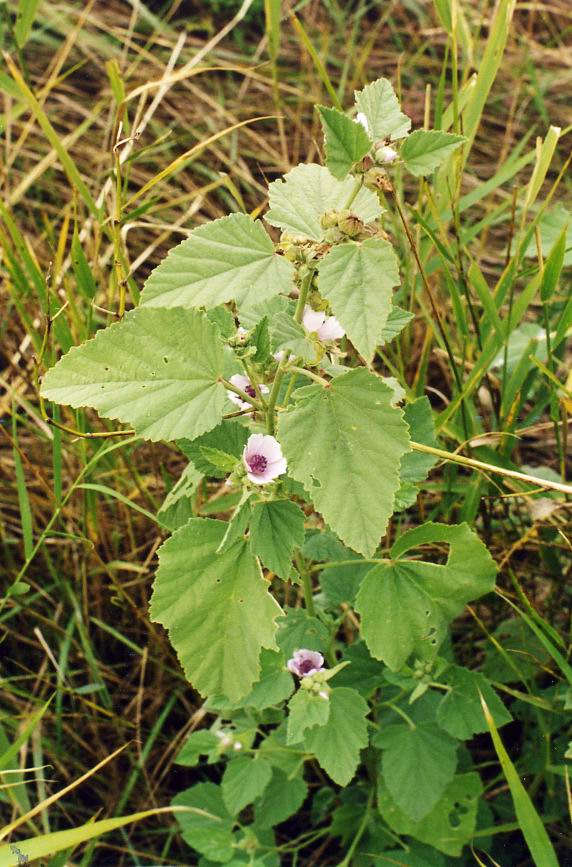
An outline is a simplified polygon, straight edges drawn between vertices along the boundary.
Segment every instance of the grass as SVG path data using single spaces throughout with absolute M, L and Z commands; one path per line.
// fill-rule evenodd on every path
M 389 229 L 400 248 L 403 282 L 398 301 L 417 315 L 413 325 L 377 362 L 412 394 L 430 395 L 447 448 L 482 462 L 566 481 L 570 395 L 566 338 L 572 324 L 568 277 L 549 283 L 553 262 L 543 244 L 542 214 L 559 201 L 570 202 L 570 38 L 572 13 L 566 1 L 518 3 L 513 18 L 488 27 L 493 3 L 462 0 L 456 22 L 449 19 L 446 4 L 392 2 L 299 2 L 288 11 L 272 0 L 252 3 L 241 21 L 238 3 L 184 4 L 69 3 L 39 2 L 34 21 L 15 18 L 17 3 L 1 6 L 5 64 L 0 74 L 2 150 L 0 337 L 0 530 L 2 587 L 11 588 L 0 608 L 0 754 L 17 742 L 6 761 L 11 786 L 1 791 L 0 814 L 7 825 L 96 766 L 121 746 L 124 751 L 51 806 L 25 819 L 21 834 L 30 837 L 165 805 L 192 777 L 172 762 L 183 739 L 203 718 L 200 701 L 186 684 L 164 634 L 146 615 L 156 549 L 165 535 L 153 516 L 184 465 L 176 449 L 135 444 L 86 412 L 47 416 L 37 397 L 38 374 L 66 350 L 135 304 L 146 273 L 194 226 L 232 211 L 264 212 L 266 183 L 300 161 L 321 160 L 317 103 L 349 105 L 353 89 L 382 74 L 397 82 L 415 126 L 439 119 L 473 141 L 468 161 L 439 176 L 435 188 L 399 180 L 387 203 L 395 217 Z M 489 666 L 516 664 L 494 630 L 511 614 L 525 629 L 528 667 L 512 687 L 530 703 L 531 719 L 520 720 L 503 743 L 516 765 L 528 739 L 542 737 L 548 758 L 532 775 L 531 795 L 538 811 L 551 817 L 550 799 L 565 800 L 565 782 L 550 769 L 550 714 L 562 712 L 556 698 L 535 696 L 534 682 L 569 678 L 570 500 L 558 494 L 522 495 L 529 485 L 443 463 L 419 497 L 419 520 L 475 521 L 502 568 L 499 595 L 457 622 L 454 639 L 467 660 L 486 653 Z M 189 856 L 171 816 L 157 815 L 89 842 L 73 856 L 73 864 L 187 864 Z M 507 787 L 489 738 L 476 744 L 484 766 L 495 762 L 487 782 L 487 801 L 506 798 Z M 304 865 L 336 863 L 336 844 L 302 855 Z M 208 488 L 195 506 L 201 515 L 222 512 L 216 488 Z M 569 827 L 547 825 L 561 858 L 572 844 Z M 517 864 L 531 864 L 516 829 L 505 833 Z M 528 322 L 545 331 L 541 338 L 521 327 Z

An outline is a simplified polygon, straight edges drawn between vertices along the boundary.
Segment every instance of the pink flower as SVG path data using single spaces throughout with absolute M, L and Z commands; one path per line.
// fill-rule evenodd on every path
M 376 156 L 380 162 L 385 163 L 391 163 L 396 159 L 398 155 L 397 151 L 393 148 L 389 146 L 384 146 L 376 151 Z
M 320 341 L 330 341 L 338 339 L 345 335 L 345 331 L 335 317 L 327 317 L 323 311 L 314 311 L 311 307 L 305 306 L 302 322 L 305 329 L 310 333 L 315 333 Z
M 248 479 L 257 484 L 266 484 L 286 472 L 287 466 L 286 460 L 283 456 L 280 445 L 272 435 L 254 434 L 249 437 L 243 452 L 243 461 L 246 468 Z
M 234 385 L 239 388 L 252 398 L 256 398 L 256 391 L 250 380 L 247 376 L 240 374 L 234 374 L 229 381 Z M 227 389 L 227 394 L 230 400 L 241 409 L 249 409 L 251 404 L 243 400 L 240 396 Z M 266 394 L 270 391 L 267 386 L 263 384 L 258 384 L 259 389 L 262 394 Z
M 301 678 L 315 674 L 323 669 L 324 658 L 320 652 L 305 649 L 300 649 L 295 651 L 293 657 L 287 663 L 288 670 Z

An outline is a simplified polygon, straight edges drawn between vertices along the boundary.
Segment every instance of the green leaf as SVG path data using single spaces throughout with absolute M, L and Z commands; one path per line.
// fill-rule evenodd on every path
M 353 562 L 347 565 L 328 565 L 319 573 L 320 586 L 329 604 L 335 607 L 345 604 L 353 605 L 354 599 L 365 576 L 371 568 L 371 564 L 363 562 L 361 558 L 349 551 L 348 556 L 343 558 Z
M 293 264 L 275 253 L 273 243 L 260 222 L 255 222 L 248 215 L 237 213 L 205 224 L 193 230 L 188 238 L 172 249 L 147 280 L 141 298 L 141 304 L 156 307 L 214 307 L 234 299 L 239 306 L 251 306 L 280 293 L 288 294 L 292 289 Z
M 317 106 L 324 131 L 326 164 L 333 176 L 339 180 L 344 180 L 355 164 L 360 161 L 368 154 L 372 147 L 372 142 L 362 125 L 336 109 L 322 106 Z
M 317 618 L 308 616 L 307 612 L 301 609 L 287 608 L 285 616 L 279 618 L 278 623 L 279 627 L 276 637 L 278 644 L 286 659 L 291 658 L 296 650 L 302 648 L 324 652 L 329 644 L 330 636 L 327 627 Z
M 326 724 L 312 728 L 305 737 L 306 748 L 315 755 L 318 762 L 334 782 L 342 786 L 347 785 L 353 777 L 359 764 L 361 749 L 368 745 L 368 729 L 366 717 L 369 712 L 368 704 L 356 690 L 348 688 L 334 688 L 329 695 L 330 713 Z
M 401 110 L 399 101 L 389 80 L 382 78 L 368 85 L 360 91 L 354 92 L 358 111 L 364 114 L 367 120 L 369 133 L 373 140 L 388 140 L 392 141 L 403 138 L 407 135 L 411 126 L 411 121 Z
M 478 804 L 483 791 L 483 787 L 479 775 L 472 772 L 455 776 L 447 786 L 435 807 L 421 821 L 414 821 L 396 805 L 380 777 L 378 789 L 378 808 L 383 818 L 396 833 L 413 837 L 451 856 L 461 856 L 464 845 L 472 839 L 476 825 Z
M 176 530 L 188 521 L 193 514 L 192 503 L 192 498 L 202 478 L 201 475 L 190 461 L 176 483 L 166 496 L 158 512 L 157 517 L 163 525 L 171 530 Z
M 415 503 L 419 491 L 417 483 L 425 480 L 429 471 L 438 460 L 431 455 L 419 452 L 411 451 L 402 458 L 400 470 L 401 485 L 396 495 L 395 511 L 400 511 L 409 507 Z M 423 396 L 404 407 L 404 416 L 409 427 L 411 440 L 428 446 L 439 447 L 436 435 L 431 405 L 427 397 Z
M 329 301 L 334 314 L 344 328 L 352 343 L 368 361 L 372 359 L 375 349 L 383 340 L 383 330 L 391 310 L 392 287 L 399 285 L 399 274 L 397 258 L 390 243 L 380 238 L 372 238 L 360 243 L 350 242 L 334 246 L 320 262 L 318 268 L 320 293 Z
M 400 156 L 403 160 L 408 171 L 416 177 L 428 175 L 441 165 L 445 159 L 467 139 L 463 136 L 451 134 L 436 130 L 415 130 L 401 146 Z
M 205 462 L 212 465 L 225 474 L 232 472 L 236 465 L 238 458 L 218 449 L 202 445 L 199 446 L 201 454 Z
M 294 689 L 294 683 L 292 675 L 285 668 L 282 654 L 263 649 L 260 660 L 261 666 L 260 680 L 255 685 L 252 690 L 240 703 L 245 707 L 251 707 L 259 711 L 279 704 L 290 696 Z
M 347 667 L 340 671 L 336 678 L 336 685 L 352 687 L 358 691 L 366 698 L 370 697 L 374 691 L 384 685 L 383 672 L 384 668 L 382 664 L 371 657 L 364 642 L 360 640 L 348 646 L 344 651 L 342 661 L 351 663 Z
M 413 314 L 397 306 L 392 306 L 382 332 L 381 337 L 380 344 L 383 345 L 390 342 L 397 337 L 410 322 L 415 318 Z
M 319 241 L 324 239 L 325 231 L 320 224 L 320 218 L 327 210 L 344 210 L 356 184 L 352 177 L 342 181 L 337 180 L 326 167 L 315 164 L 301 164 L 284 175 L 283 179 L 276 180 L 269 185 L 269 197 L 270 209 L 265 216 L 267 222 L 286 231 L 289 235 Z M 378 218 L 383 211 L 374 193 L 362 187 L 352 204 L 352 210 L 365 224 Z
M 212 731 L 206 730 L 200 730 L 191 733 L 175 759 L 175 763 L 187 767 L 195 767 L 199 762 L 200 756 L 208 754 L 216 750 L 220 743 L 219 739 Z
M 391 406 L 392 391 L 374 374 L 361 367 L 335 378 L 326 389 L 318 384 L 295 391 L 296 404 L 280 416 L 278 437 L 288 462 L 289 475 L 303 484 L 328 524 L 345 543 L 368 558 L 375 552 L 393 509 L 394 494 L 399 485 L 398 471 L 401 457 L 409 448 L 409 441 L 401 410 Z
M 313 344 L 302 327 L 287 313 L 280 313 L 273 317 L 270 326 L 271 339 L 273 352 L 283 351 L 296 357 L 301 357 L 304 361 L 313 360 L 317 354 Z
M 563 264 L 565 268 L 572 265 L 572 211 L 566 209 L 562 203 L 558 203 L 555 207 L 544 213 L 538 224 L 542 253 L 544 258 L 548 257 L 557 242 L 563 230 L 566 230 L 566 251 Z M 538 255 L 536 238 L 533 236 L 525 252 L 525 256 L 536 259 Z
M 217 550 L 217 555 L 226 550 L 238 540 L 243 538 L 250 522 L 251 510 L 250 499 L 253 493 L 246 488 L 242 493 L 241 498 L 235 509 L 231 518 L 226 524 L 226 529 L 222 540 Z
M 287 745 L 299 744 L 304 738 L 306 731 L 314 726 L 322 726 L 327 723 L 330 713 L 330 699 L 326 699 L 308 690 L 300 688 L 291 699 L 288 706 L 287 735 Z
M 250 531 L 250 542 L 253 553 L 260 558 L 265 567 L 287 581 L 291 569 L 293 551 L 304 543 L 304 513 L 296 504 L 289 500 L 278 500 L 257 503 L 252 510 L 252 517 Z
M 233 815 L 237 815 L 248 805 L 252 803 L 262 795 L 272 776 L 272 767 L 260 756 L 253 757 L 244 755 L 232 759 L 226 767 L 221 784 L 223 800 L 228 811 Z
M 183 440 L 178 443 L 187 458 L 191 460 L 199 472 L 209 477 L 222 478 L 226 477 L 226 472 L 207 459 L 204 449 L 215 449 L 239 459 L 242 455 L 243 450 L 249 435 L 249 430 L 237 421 L 225 420 L 212 430 L 192 441 Z
M 266 314 L 257 324 L 254 330 L 252 339 L 256 349 L 254 360 L 256 364 L 266 364 L 269 360 L 271 356 L 271 343 L 269 325 L 269 318 Z
M 483 695 L 498 728 L 511 721 L 512 717 L 484 675 L 458 666 L 453 666 L 445 672 L 445 680 L 453 688 L 444 695 L 437 710 L 437 721 L 442 728 L 454 737 L 463 740 L 471 738 L 474 734 L 489 731 L 483 711 L 480 696 Z
M 388 867 L 450 867 L 450 861 L 446 863 L 443 856 L 432 848 L 426 847 L 424 844 L 408 843 L 407 852 L 402 848 L 391 850 L 385 850 L 381 856 L 379 863 L 381 867 L 385 865 Z
M 462 610 L 466 603 L 491 591 L 495 585 L 496 566 L 487 549 L 466 524 L 455 526 L 428 523 L 402 534 L 391 549 L 391 562 L 374 567 L 365 578 L 356 601 L 356 609 L 361 616 L 362 635 L 374 657 L 382 660 L 394 671 L 399 670 L 413 653 L 422 658 L 433 658 L 445 638 L 448 625 Z M 436 542 L 450 544 L 449 555 L 445 566 L 414 560 L 399 559 L 409 550 L 418 546 Z
M 151 619 L 165 626 L 187 677 L 202 695 L 221 694 L 232 702 L 238 701 L 249 693 L 260 672 L 259 656 L 262 648 L 275 649 L 275 619 L 282 611 L 268 591 L 268 586 L 244 540 L 238 541 L 221 554 L 216 553 L 226 531 L 226 523 L 209 519 L 192 519 L 163 544 L 159 551 L 159 565 L 150 606 Z
M 255 805 L 255 823 L 262 828 L 270 828 L 283 822 L 298 811 L 302 805 L 308 793 L 308 787 L 304 780 L 297 777 L 291 779 L 282 771 L 274 768 L 271 781 L 266 788 L 262 797 Z
M 31 31 L 34 20 L 36 16 L 40 0 L 19 0 L 18 11 L 14 28 L 14 35 L 19 48 L 23 48 L 27 41 Z
M 435 719 L 435 709 L 437 697 L 431 694 L 427 694 L 407 710 L 407 715 L 411 718 L 414 728 L 405 719 L 395 716 L 396 722 L 383 727 L 374 738 L 374 745 L 382 749 L 382 778 L 395 803 L 411 819 L 418 822 L 430 813 L 441 798 L 448 784 L 453 778 L 457 764 L 457 742 L 437 726 Z
M 234 837 L 232 833 L 233 821 L 225 806 L 220 786 L 208 782 L 198 784 L 176 795 L 172 802 L 172 806 L 185 806 L 195 811 L 176 814 L 180 825 L 183 839 L 190 847 L 214 861 L 225 863 L 232 858 L 234 850 Z
M 140 436 L 153 441 L 195 437 L 214 427 L 221 419 L 226 396 L 225 388 L 218 380 L 223 374 L 225 350 L 216 327 L 201 313 L 185 310 L 155 310 L 138 308 L 130 313 L 120 322 L 98 332 L 94 339 L 70 350 L 44 377 L 41 391 L 45 398 L 74 407 L 94 407 L 102 417 L 117 420 L 132 425 Z

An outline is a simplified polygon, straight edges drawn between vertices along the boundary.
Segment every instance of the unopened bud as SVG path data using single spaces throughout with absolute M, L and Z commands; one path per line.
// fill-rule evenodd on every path
M 339 215 L 337 211 L 333 210 L 325 211 L 320 218 L 320 224 L 323 229 L 328 229 L 336 227 L 338 224 Z
M 349 237 L 354 237 L 360 234 L 364 227 L 362 220 L 355 214 L 350 212 L 346 212 L 339 218 L 339 230 Z

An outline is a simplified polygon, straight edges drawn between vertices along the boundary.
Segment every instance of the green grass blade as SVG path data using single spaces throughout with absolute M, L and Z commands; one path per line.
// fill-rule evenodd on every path
M 522 783 L 519 775 L 508 754 L 500 737 L 487 704 L 481 693 L 480 695 L 483 710 L 491 735 L 495 749 L 510 790 L 518 822 L 536 867 L 559 867 L 558 860 L 543 823 Z

